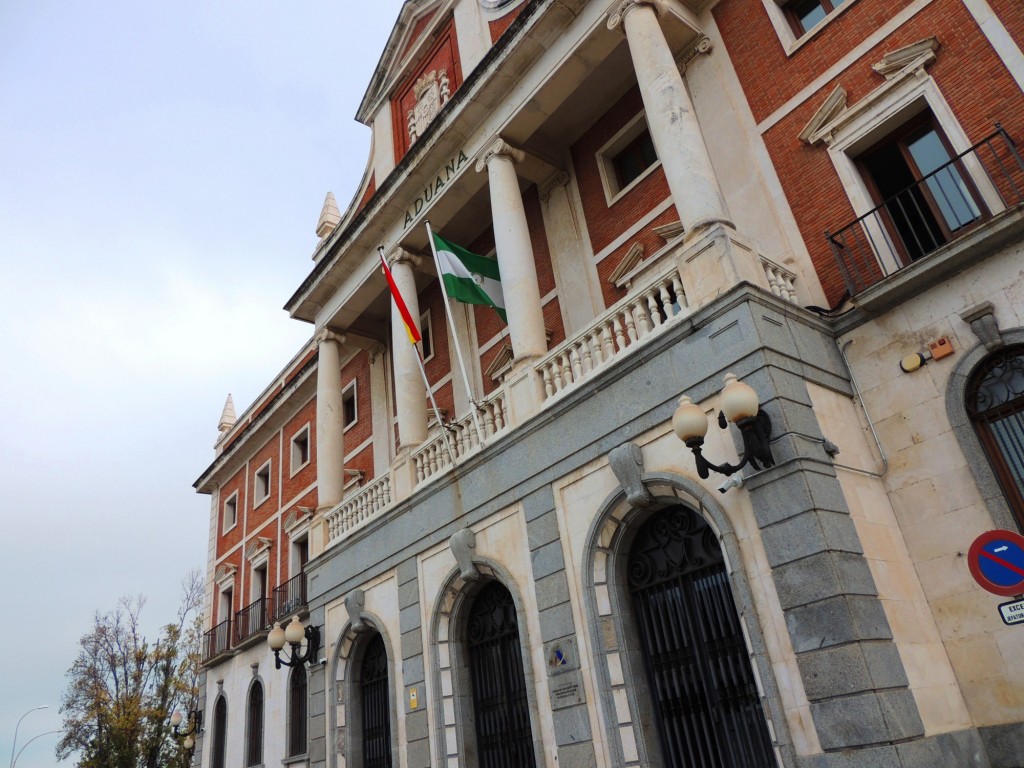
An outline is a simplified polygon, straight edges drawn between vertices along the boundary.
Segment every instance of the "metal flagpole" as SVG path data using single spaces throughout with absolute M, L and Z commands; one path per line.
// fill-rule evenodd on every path
M 430 247 L 438 277 L 445 299 L 444 304 L 455 349 L 466 391 L 472 407 L 471 411 L 473 420 L 478 436 L 479 444 L 483 445 L 485 438 L 479 419 L 476 402 L 470 384 L 451 310 L 450 301 L 445 285 L 433 237 L 433 233 L 429 220 L 425 220 Z
M 418 364 L 425 386 L 436 416 L 446 448 L 451 458 L 453 467 L 456 466 L 456 457 L 448 439 L 447 429 L 442 418 L 437 404 L 427 378 L 421 352 L 419 348 L 414 344 L 413 346 Z

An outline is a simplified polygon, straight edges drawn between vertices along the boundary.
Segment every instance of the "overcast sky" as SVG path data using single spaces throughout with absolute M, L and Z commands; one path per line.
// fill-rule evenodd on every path
M 398 0 L 177 0 L 168 4 L 120 0 L 0 0 L 0 529 L 0 586 L 7 638 L 0 656 L 0 761 L 9 762 L 15 722 L 31 706 L 51 705 L 24 718 L 18 744 L 60 725 L 58 710 L 66 673 L 95 611 L 111 609 L 124 593 L 148 596 L 144 620 L 150 629 L 173 618 L 183 573 L 205 565 L 210 500 L 193 492 L 192 482 L 213 459 L 212 445 L 225 396 L 231 392 L 241 413 L 312 333 L 311 326 L 289 319 L 281 307 L 312 267 L 315 226 L 326 191 L 332 190 L 344 209 L 361 177 L 369 148 L 369 130 L 354 121 L 354 114 L 402 3 Z M 53 767 L 56 736 L 44 736 L 27 747 L 18 768 Z

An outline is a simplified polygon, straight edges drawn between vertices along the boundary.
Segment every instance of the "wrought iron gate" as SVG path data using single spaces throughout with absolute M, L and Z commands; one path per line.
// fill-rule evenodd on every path
M 468 624 L 467 642 L 476 726 L 478 763 L 481 768 L 534 768 L 535 764 L 525 678 L 523 669 L 515 605 L 508 590 L 498 582 L 490 582 L 476 597 L 471 607 Z
M 695 513 L 679 506 L 658 513 L 640 529 L 629 553 L 628 577 L 649 685 L 657 717 L 657 726 L 665 764 L 669 768 L 770 768 L 776 763 L 718 542 L 711 528 Z
M 382 636 L 377 632 L 367 644 L 363 657 L 361 669 L 362 739 L 363 765 L 367 768 L 392 768 L 389 693 L 387 656 Z

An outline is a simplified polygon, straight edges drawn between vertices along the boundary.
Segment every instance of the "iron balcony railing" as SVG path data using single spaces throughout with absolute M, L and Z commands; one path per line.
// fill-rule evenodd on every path
M 269 627 L 269 616 L 268 612 L 269 602 L 266 597 L 261 597 L 250 604 L 235 614 L 235 623 L 234 642 L 239 643 L 259 632 Z
M 967 150 L 837 231 L 825 233 L 850 294 L 855 295 L 883 279 L 962 236 L 1003 208 L 1017 204 L 1024 199 L 1024 162 L 1007 132 L 997 123 L 995 132 Z
M 306 605 L 306 572 L 301 572 L 295 576 L 277 587 L 273 591 L 273 599 L 271 621 L 278 621 L 287 616 L 296 612 Z
M 231 628 L 232 622 L 230 618 L 218 624 L 204 634 L 204 662 L 207 662 L 230 649 L 232 645 L 231 640 Z

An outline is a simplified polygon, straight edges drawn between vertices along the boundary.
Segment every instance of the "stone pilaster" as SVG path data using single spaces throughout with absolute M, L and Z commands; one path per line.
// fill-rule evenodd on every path
M 624 28 L 638 83 L 645 108 L 647 123 L 679 215 L 688 237 L 701 228 L 714 223 L 729 223 L 723 197 L 694 110 L 694 106 L 657 18 L 665 12 L 665 0 L 622 0 L 613 7 L 608 19 L 609 29 Z
M 488 176 L 494 236 L 514 355 L 517 361 L 539 357 L 547 352 L 547 344 L 535 264 L 527 221 L 515 167 L 526 155 L 498 137 L 479 156 L 476 166 L 478 172 L 486 169 Z
M 340 371 L 340 349 L 345 337 L 323 328 L 317 335 L 318 351 L 316 427 L 318 508 L 331 508 L 342 501 L 344 480 L 343 467 L 344 462 L 343 415 L 342 387 Z
M 559 171 L 539 188 L 544 226 L 560 296 L 571 296 L 573 300 L 561 302 L 562 313 L 566 324 L 566 334 L 570 336 L 588 326 L 593 319 L 604 310 L 596 269 L 584 246 L 585 239 L 581 220 L 570 196 L 570 178 L 567 172 Z

